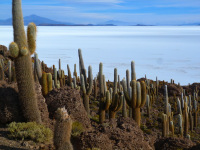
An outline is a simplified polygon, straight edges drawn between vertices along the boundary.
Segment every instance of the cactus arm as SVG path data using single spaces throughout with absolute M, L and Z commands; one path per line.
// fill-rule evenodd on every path
M 101 62 L 99 65 L 99 79 L 100 93 L 100 97 L 103 97 L 104 93 L 104 89 L 103 80 L 103 65 Z
M 131 80 L 136 80 L 135 66 L 135 64 L 133 60 L 131 63 Z
M 104 104 L 104 110 L 107 111 L 109 109 L 110 105 L 110 92 L 108 90 L 106 93 L 106 100 Z
M 10 56 L 14 58 L 17 58 L 19 55 L 19 50 L 18 46 L 15 42 L 11 42 L 13 43 L 10 43 L 9 48 Z
M 132 80 L 131 82 L 132 90 L 132 97 L 131 106 L 132 108 L 136 108 L 137 100 L 137 84 L 136 80 Z
M 114 83 L 113 94 L 114 96 L 117 92 L 117 68 L 115 68 L 114 71 Z
M 31 55 L 35 52 L 36 48 L 36 36 L 37 28 L 35 24 L 34 23 L 30 23 L 27 28 L 27 36 L 28 48 L 30 52 L 30 56 Z
M 122 109 L 123 104 L 123 100 L 124 96 L 122 94 L 118 100 L 118 104 L 116 110 L 115 109 L 116 112 Z
M 126 101 L 129 106 L 131 106 L 131 102 L 128 92 L 127 93 L 127 88 L 125 79 L 122 80 L 124 94 Z

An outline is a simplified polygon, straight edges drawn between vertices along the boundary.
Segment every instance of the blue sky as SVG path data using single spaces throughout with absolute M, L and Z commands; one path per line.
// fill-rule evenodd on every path
M 70 22 L 75 23 L 101 23 L 105 22 L 109 20 L 114 20 L 133 23 L 146 24 L 157 24 L 155 25 L 164 24 L 166 25 L 171 24 L 183 24 L 199 22 L 200 24 L 200 0 L 22 0 L 23 13 L 25 17 L 26 16 L 34 14 L 52 19 L 58 21 Z M 11 17 L 11 6 L 12 0 L 0 0 L 0 19 L 6 19 Z

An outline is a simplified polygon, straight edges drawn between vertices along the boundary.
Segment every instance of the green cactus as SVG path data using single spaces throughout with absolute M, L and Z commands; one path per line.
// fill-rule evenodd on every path
M 166 137 L 167 134 L 166 131 L 167 126 L 166 128 L 167 122 L 167 115 L 163 113 L 162 116 L 162 137 Z
M 71 86 L 72 84 L 72 80 L 70 68 L 68 64 L 67 63 L 68 76 L 68 86 Z
M 118 77 L 117 73 L 117 69 L 115 67 L 114 72 L 114 85 L 113 89 L 114 87 L 112 98 L 111 104 L 109 110 L 109 119 L 114 119 L 117 112 L 121 109 L 122 109 L 123 103 L 123 95 L 119 96 L 119 95 L 117 91 L 117 77 Z
M 95 76 L 94 81 L 94 98 L 96 101 L 97 97 L 97 78 Z
M 127 113 L 126 102 L 124 95 L 123 98 L 123 103 L 122 112 L 122 116 L 126 118 L 127 117 Z
M 148 94 L 146 100 L 147 112 L 147 116 L 150 117 L 150 101 L 149 96 Z
M 140 112 L 140 108 L 144 106 L 146 102 L 146 85 L 144 81 L 140 82 L 142 83 L 135 81 L 137 80 L 133 80 L 131 81 L 132 91 L 132 96 L 130 97 L 127 90 L 126 82 L 127 81 L 123 80 L 123 85 L 124 93 L 127 103 L 132 109 L 132 115 L 133 119 L 137 122 L 138 126 L 140 126 L 141 115 Z
M 37 34 L 31 32 L 36 32 L 36 27 L 34 23 L 29 24 L 28 28 L 27 37 L 27 41 L 24 29 L 24 27 L 23 18 L 21 6 L 21 0 L 13 0 L 12 3 L 13 7 L 12 8 L 13 17 L 14 41 L 15 43 L 12 42 L 9 47 L 12 49 L 10 49 L 10 53 L 13 57 L 14 55 L 14 60 L 16 71 L 16 75 L 19 92 L 19 94 L 20 104 L 22 108 L 23 114 L 27 121 L 34 121 L 38 123 L 41 123 L 41 118 L 37 103 L 33 74 L 32 69 L 32 63 L 30 55 L 32 55 L 36 48 L 32 46 L 36 44 L 34 43 L 30 43 L 36 41 L 36 37 L 31 35 Z M 28 47 L 29 45 L 30 49 L 28 51 Z M 12 47 L 14 46 L 15 48 Z
M 57 149 L 55 150 L 73 150 L 73 147 L 70 140 L 71 136 L 72 126 L 72 121 L 65 108 L 58 108 L 56 112 L 55 120 L 56 118 L 56 120 L 54 132 L 54 140 L 53 138 L 55 148 Z
M 133 60 L 131 63 L 131 80 L 136 80 L 135 66 L 135 62 Z
M 12 81 L 12 63 L 9 59 L 8 64 L 8 82 L 11 83 Z
M 74 69 L 73 76 L 75 76 L 77 82 L 77 73 L 76 68 L 76 64 L 74 64 Z
M 57 84 L 58 85 L 57 71 L 57 70 L 53 64 L 53 75 L 54 79 L 53 77 L 54 81 L 55 88 L 58 88 Z
M 184 104 L 184 136 L 186 137 L 188 133 L 189 125 L 188 113 L 188 109 L 186 101 Z
M 42 73 L 41 64 L 38 58 L 38 54 L 36 53 L 34 53 L 34 69 L 36 73 L 36 75 L 41 85 L 41 83 L 42 79 L 41 81 L 42 77 Z
M 182 115 L 180 113 L 178 116 L 178 123 L 179 133 L 182 138 L 183 136 L 183 122 Z
M 174 137 L 174 126 L 173 121 L 170 121 L 170 129 L 172 133 L 172 137 Z
M 93 80 L 92 72 L 92 68 L 90 65 L 88 68 L 88 74 L 89 84 L 87 84 L 87 81 L 86 83 L 83 75 L 81 75 L 81 87 L 83 94 L 83 100 L 84 106 L 89 116 L 90 112 L 89 103 L 89 97 L 92 92 Z
M 53 87 L 52 82 L 52 74 L 51 73 L 47 73 L 47 82 L 48 88 L 48 92 L 52 91 Z
M 45 97 L 48 93 L 48 86 L 47 77 L 47 73 L 43 72 L 42 75 L 42 93 Z
M 104 84 L 105 84 L 103 77 L 103 65 L 101 62 L 99 65 L 99 82 L 100 94 L 100 98 L 99 113 L 99 123 L 102 124 L 105 120 L 105 110 L 106 112 L 109 108 L 111 101 L 111 99 L 109 98 L 111 98 L 109 90 L 108 92 L 107 90 L 105 94 L 104 92 L 106 91 L 104 90 L 105 86 Z

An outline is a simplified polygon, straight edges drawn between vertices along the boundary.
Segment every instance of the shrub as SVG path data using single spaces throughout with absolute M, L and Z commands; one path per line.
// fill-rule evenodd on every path
M 84 128 L 82 124 L 80 122 L 76 121 L 74 123 L 73 121 L 72 128 L 72 136 L 75 136 L 73 137 L 78 136 L 84 131 Z
M 13 122 L 8 125 L 8 129 L 10 133 L 9 132 L 9 137 L 12 138 L 22 140 L 31 140 L 35 142 L 46 142 L 50 141 L 53 137 L 53 134 L 51 130 L 42 125 L 38 125 L 36 122 L 20 123 Z

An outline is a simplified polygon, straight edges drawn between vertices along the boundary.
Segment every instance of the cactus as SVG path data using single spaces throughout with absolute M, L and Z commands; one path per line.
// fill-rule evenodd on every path
M 42 93 L 45 97 L 48 93 L 48 88 L 47 77 L 47 73 L 43 72 L 42 75 Z
M 57 70 L 53 64 L 53 69 L 54 83 L 55 87 L 58 88 L 58 87 L 57 84 L 58 86 L 57 74 Z
M 183 121 L 182 116 L 180 113 L 178 116 L 178 121 L 179 133 L 181 136 L 182 138 L 183 136 L 183 123 L 182 119 Z
M 74 68 L 73 77 L 74 75 L 77 81 L 77 73 L 76 68 L 76 64 L 74 64 Z
M 162 114 L 162 137 L 166 137 L 167 133 L 167 115 L 166 114 Z
M 12 63 L 9 59 L 8 64 L 8 82 L 11 83 L 12 81 L 12 70 L 11 72 L 12 64 Z
M 55 148 L 57 149 L 55 150 L 73 150 L 73 147 L 70 140 L 71 136 L 72 125 L 72 121 L 65 108 L 58 108 L 56 112 L 55 120 L 56 118 L 56 120 L 54 132 L 54 140 L 53 138 Z
M 132 91 L 132 97 L 130 97 L 127 91 L 126 84 L 125 80 L 123 80 L 123 85 L 124 93 L 127 103 L 132 109 L 132 115 L 133 119 L 137 122 L 138 126 L 140 126 L 141 115 L 140 112 L 140 108 L 144 106 L 146 102 L 146 85 L 144 81 L 141 82 L 141 83 L 134 80 L 131 81 Z
M 178 114 L 181 114 L 182 115 L 181 103 L 178 97 L 177 99 L 177 106 Z
M 147 112 L 147 116 L 150 117 L 150 101 L 149 96 L 148 94 L 146 100 Z
M 114 85 L 113 89 L 114 87 L 113 93 L 112 100 L 109 110 L 109 119 L 111 119 L 115 118 L 116 113 L 122 108 L 123 102 L 123 95 L 119 96 L 117 92 L 117 70 L 115 67 L 114 72 Z
M 173 121 L 170 121 L 170 129 L 172 133 L 172 137 L 174 137 L 174 126 Z
M 35 68 L 34 68 L 36 72 L 36 74 L 41 85 L 42 73 L 41 65 L 38 58 L 38 54 L 36 53 L 34 53 L 34 64 Z
M 110 92 L 108 91 L 106 91 L 106 97 L 102 97 L 100 100 L 100 110 L 99 123 L 102 124 L 105 120 L 105 110 L 106 112 L 109 108 L 111 102 L 110 97 Z
M 72 78 L 74 78 L 73 83 L 72 83 L 75 89 L 77 88 L 77 84 L 76 81 L 77 81 L 75 76 Z
M 32 69 L 32 63 L 30 55 L 32 55 L 35 50 L 36 32 L 36 27 L 34 23 L 30 23 L 28 27 L 27 36 L 27 41 L 24 29 L 24 27 L 23 18 L 21 6 L 21 0 L 13 0 L 12 2 L 13 6 L 12 10 L 13 16 L 13 20 L 14 38 L 14 42 L 11 43 L 9 47 L 10 47 L 10 54 L 13 56 L 16 70 L 16 75 L 19 93 L 19 96 L 20 104 L 22 108 L 23 114 L 27 121 L 34 121 L 38 123 L 41 123 L 41 118 L 37 103 L 33 74 Z M 16 47 L 15 48 L 11 48 L 12 47 Z
M 186 137 L 188 133 L 188 130 L 189 126 L 188 128 L 189 124 L 188 113 L 188 109 L 186 101 L 184 104 L 184 136 Z
M 79 63 L 79 67 L 80 77 L 82 73 L 83 74 L 85 82 L 85 86 L 87 83 L 87 79 L 86 81 L 87 77 L 86 74 L 86 70 L 84 66 L 84 61 L 83 60 L 82 53 L 81 49 L 78 49 Z
M 122 112 L 122 116 L 126 118 L 127 116 L 126 102 L 124 95 L 123 97 L 123 103 Z
M 71 86 L 72 82 L 71 73 L 68 63 L 67 65 L 68 75 L 68 86 Z
M 83 75 L 81 75 L 81 88 L 83 92 L 83 102 L 86 110 L 88 114 L 90 114 L 89 101 L 89 97 L 92 91 L 93 81 L 92 71 L 92 67 L 90 65 L 88 68 L 88 74 L 89 84 L 87 87 L 87 82 L 85 82 L 85 79 Z
M 52 74 L 51 73 L 47 73 L 47 78 L 48 92 L 49 92 L 53 89 L 52 80 Z
M 105 110 L 106 112 L 109 108 L 111 101 L 111 96 L 109 96 L 113 93 L 111 93 L 108 91 L 107 90 L 105 94 L 104 91 L 105 93 L 104 87 L 105 89 L 105 84 L 104 86 L 105 82 L 102 80 L 104 80 L 103 77 L 103 65 L 101 62 L 99 65 L 99 82 L 100 94 L 100 98 L 99 113 L 99 123 L 103 123 L 105 120 Z
M 97 78 L 95 76 L 94 81 L 94 98 L 96 101 L 97 97 Z
M 169 135 L 169 117 L 171 112 L 170 111 L 172 110 L 169 110 L 170 106 L 169 105 L 168 98 L 168 94 L 167 85 L 165 85 L 164 92 L 164 101 L 165 107 L 164 112 L 167 116 L 167 121 L 168 123 L 166 125 L 166 134 Z
M 135 64 L 133 60 L 131 63 L 131 80 L 136 80 L 135 66 Z

